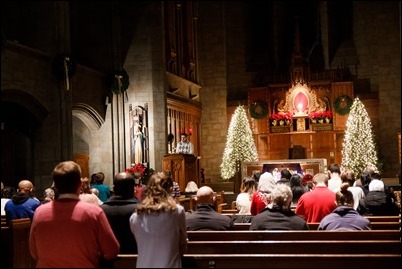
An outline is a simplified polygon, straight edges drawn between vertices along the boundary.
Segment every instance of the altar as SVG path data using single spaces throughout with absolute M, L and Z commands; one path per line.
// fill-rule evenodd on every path
M 318 173 L 325 173 L 327 170 L 327 158 L 316 158 L 314 159 L 294 159 L 272 160 L 265 160 L 253 162 L 243 162 L 241 167 L 242 179 L 253 175 L 258 172 L 266 172 L 266 171 L 271 173 L 276 169 L 275 171 L 280 171 L 286 169 L 303 174 L 307 173 L 313 175 L 313 176 Z

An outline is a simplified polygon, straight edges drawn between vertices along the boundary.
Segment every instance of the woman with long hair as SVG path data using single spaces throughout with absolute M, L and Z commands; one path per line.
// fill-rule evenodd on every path
M 173 179 L 166 173 L 159 172 L 152 175 L 148 183 L 146 194 L 142 201 L 130 218 L 130 228 L 136 239 L 138 248 L 138 256 L 136 268 L 182 268 L 181 258 L 186 249 L 187 241 L 185 214 L 184 207 L 176 203 L 175 199 L 171 195 L 173 187 Z

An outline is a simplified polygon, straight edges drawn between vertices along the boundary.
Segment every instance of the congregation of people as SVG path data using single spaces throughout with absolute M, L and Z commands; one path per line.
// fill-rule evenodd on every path
M 29 246 L 32 257 L 36 260 L 37 267 L 56 267 L 60 268 L 73 267 L 99 267 L 115 259 L 118 254 L 138 254 L 136 267 L 160 268 L 164 267 L 177 268 L 182 267 L 181 258 L 186 252 L 187 244 L 187 231 L 211 230 L 222 231 L 235 229 L 235 222 L 250 223 L 250 230 L 309 230 L 308 223 L 319 223 L 318 230 L 371 230 L 370 220 L 364 215 L 400 215 L 400 210 L 391 191 L 384 184 L 380 175 L 369 167 L 356 179 L 352 171 L 342 171 L 339 165 L 331 164 L 328 169 L 328 173 L 302 174 L 284 169 L 276 175 L 270 172 L 256 173 L 243 179 L 241 189 L 234 202 L 237 212 L 231 215 L 222 214 L 217 211 L 216 193 L 210 186 L 204 185 L 200 187 L 193 181 L 189 182 L 184 192 L 180 193 L 180 188 L 170 172 L 157 172 L 151 175 L 146 185 L 142 185 L 139 176 L 126 172 L 121 172 L 114 175 L 112 188 L 104 183 L 105 179 L 104 173 L 100 172 L 91 175 L 91 180 L 81 177 L 81 170 L 79 165 L 71 161 L 67 161 L 57 164 L 52 173 L 53 185 L 45 189 L 41 198 L 36 197 L 33 183 L 26 179 L 20 181 L 17 189 L 2 184 L 2 213 L 8 224 L 12 219 L 31 218 L 32 224 L 29 239 Z M 180 196 L 195 200 L 195 208 L 188 210 L 181 204 Z

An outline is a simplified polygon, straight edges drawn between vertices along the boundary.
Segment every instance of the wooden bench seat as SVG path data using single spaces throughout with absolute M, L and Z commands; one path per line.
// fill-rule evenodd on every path
M 401 259 L 400 254 L 324 254 L 326 255 L 318 254 L 185 254 L 183 258 L 183 268 L 399 268 Z M 113 262 L 113 268 L 135 268 L 138 255 L 134 254 L 127 254 L 123 255 L 119 255 L 117 259 Z
M 348 231 L 325 231 L 311 230 L 295 231 L 297 230 L 289 231 L 271 231 L 267 230 L 261 231 L 248 231 L 250 230 L 243 231 L 240 230 L 236 231 L 188 231 L 187 236 L 189 241 L 213 241 L 217 240 L 219 241 L 242 240 L 313 240 L 400 240 L 401 236 L 400 231 L 394 230 L 370 230 Z
M 187 247 L 187 253 L 190 254 L 280 254 L 296 254 L 300 253 L 307 254 L 345 254 L 349 253 L 360 254 L 401 254 L 401 244 L 400 240 L 352 240 L 330 240 L 290 241 L 262 240 L 258 241 L 189 241 Z

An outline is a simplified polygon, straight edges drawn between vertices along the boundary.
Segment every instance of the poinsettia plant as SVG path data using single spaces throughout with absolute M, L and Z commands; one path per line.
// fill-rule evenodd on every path
M 132 174 L 139 173 L 141 174 L 141 177 L 143 177 L 144 173 L 146 169 L 146 168 L 143 164 L 139 163 L 136 164 L 131 167 L 127 168 L 126 168 L 125 172 L 132 173 Z
M 285 120 L 291 120 L 292 118 L 292 113 L 288 112 L 284 113 L 274 113 L 270 115 L 269 119 L 272 120 L 278 120 L 276 121 Z
M 142 164 L 140 163 L 136 163 L 138 164 L 134 164 L 130 167 L 125 169 L 125 172 L 131 173 L 134 175 L 137 173 L 139 173 L 143 184 L 147 184 L 149 179 L 151 175 L 155 172 L 154 169 L 147 166 L 147 163 Z
M 309 114 L 309 118 L 312 119 L 326 119 L 324 118 L 332 119 L 333 115 L 331 110 L 326 110 L 328 111 L 318 112 L 312 112 Z

